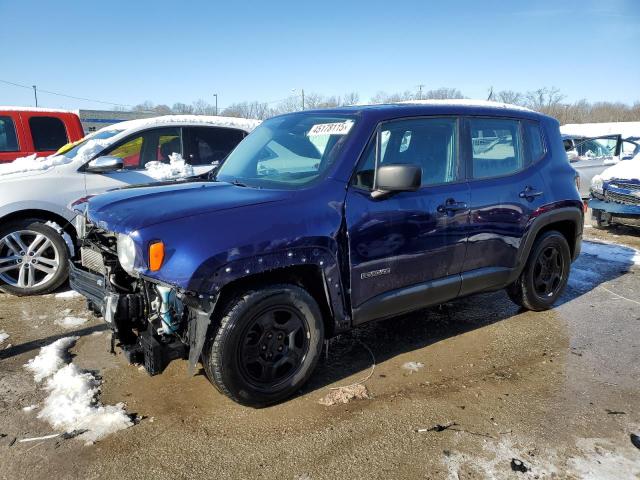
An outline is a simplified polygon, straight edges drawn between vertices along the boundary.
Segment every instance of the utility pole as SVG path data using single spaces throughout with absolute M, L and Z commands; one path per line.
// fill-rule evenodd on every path
M 419 84 L 418 87 L 419 90 L 418 97 L 419 100 L 422 100 L 422 90 L 425 85 L 423 84 Z
M 32 87 L 34 91 L 35 102 L 35 106 L 38 107 L 37 90 L 37 89 L 36 85 L 33 85 Z
M 215 116 L 219 115 L 218 114 L 218 95 L 219 94 L 215 93 L 213 95 L 215 98 Z
M 305 110 L 305 98 L 304 89 L 301 89 L 302 106 L 302 110 Z

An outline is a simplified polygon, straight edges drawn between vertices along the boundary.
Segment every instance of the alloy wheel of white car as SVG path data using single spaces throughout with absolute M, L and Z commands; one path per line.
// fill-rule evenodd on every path
M 66 279 L 66 263 L 68 255 L 64 242 L 56 230 L 41 223 L 33 223 L 29 225 L 16 225 L 12 228 L 6 229 L 0 234 L 0 290 L 19 295 L 26 295 L 46 293 L 55 289 Z

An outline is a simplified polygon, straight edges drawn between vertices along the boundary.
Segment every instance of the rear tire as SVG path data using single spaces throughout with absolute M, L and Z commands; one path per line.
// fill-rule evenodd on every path
M 526 309 L 536 311 L 542 311 L 550 309 L 558 298 L 562 295 L 567 284 L 570 272 L 571 254 L 566 238 L 560 233 L 556 231 L 548 231 L 543 234 L 535 241 L 524 269 L 517 281 L 507 288 L 507 293 L 513 302 Z
M 18 296 L 25 296 L 47 294 L 59 288 L 68 278 L 68 266 L 69 252 L 67 244 L 60 234 L 53 228 L 40 221 L 32 219 L 26 219 L 9 223 L 0 227 L 0 290 Z
M 217 331 L 211 334 L 204 347 L 202 355 L 205 373 L 217 389 L 233 400 L 241 404 L 259 408 L 284 400 L 301 388 L 311 375 L 319 358 L 324 338 L 324 326 L 319 306 L 310 294 L 302 288 L 287 283 L 246 292 L 229 303 L 225 309 Z

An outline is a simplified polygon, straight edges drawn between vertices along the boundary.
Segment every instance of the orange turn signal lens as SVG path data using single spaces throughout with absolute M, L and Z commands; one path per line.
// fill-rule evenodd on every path
M 164 258 L 164 243 L 161 241 L 155 241 L 149 245 L 149 269 L 152 271 L 157 271 L 161 268 Z

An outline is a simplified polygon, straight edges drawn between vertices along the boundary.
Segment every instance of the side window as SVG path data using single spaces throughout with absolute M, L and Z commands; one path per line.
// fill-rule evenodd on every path
M 524 141 L 526 146 L 527 160 L 528 165 L 535 163 L 543 157 L 545 153 L 545 149 L 540 125 L 537 122 L 525 121 L 523 123 Z
M 151 131 L 147 133 L 145 140 L 147 144 L 145 147 L 143 166 L 150 161 L 158 161 L 164 163 L 169 163 L 171 154 L 182 154 L 182 144 L 179 128 L 168 128 Z
M 156 161 L 164 163 L 169 163 L 171 154 L 176 153 L 182 154 L 182 145 L 180 132 L 180 128 L 162 128 L 147 131 L 129 139 L 109 151 L 107 151 L 102 155 L 108 155 L 118 157 L 123 159 L 125 169 L 140 169 L 144 168 L 146 164 L 152 161 Z
M 31 132 L 34 146 L 36 151 L 54 151 L 69 142 L 64 124 L 60 118 L 39 116 L 29 118 L 29 125 Z
M 19 149 L 15 127 L 14 123 L 12 118 L 8 116 L 0 116 L 0 152 L 12 152 L 19 151 Z
M 134 169 L 140 167 L 141 154 L 144 141 L 143 135 L 140 135 L 132 139 L 131 139 L 109 151 L 103 154 L 118 157 L 122 159 L 124 163 L 124 167 L 128 169 Z
M 188 163 L 195 165 L 208 165 L 214 162 L 223 160 L 236 146 L 246 135 L 245 131 L 233 129 L 216 127 L 191 127 L 186 129 L 185 149 L 187 153 L 186 158 Z
M 474 179 L 507 175 L 522 169 L 524 164 L 521 152 L 519 136 L 519 121 L 507 119 L 493 119 L 475 118 L 469 120 L 472 148 L 472 174 Z
M 457 180 L 457 121 L 453 118 L 422 118 L 418 119 L 394 121 L 384 124 L 381 131 L 381 152 L 380 165 L 401 164 L 412 164 L 419 165 L 422 170 L 422 186 L 434 185 L 451 182 Z M 375 140 L 368 147 L 362 162 L 356 172 L 354 185 L 363 188 L 372 189 L 373 185 L 375 158 Z

